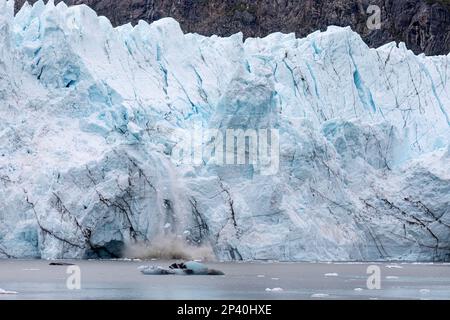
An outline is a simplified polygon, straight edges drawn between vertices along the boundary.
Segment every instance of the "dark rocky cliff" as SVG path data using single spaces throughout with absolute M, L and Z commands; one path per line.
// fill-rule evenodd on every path
M 165 17 L 170 16 L 178 20 L 185 32 L 195 32 L 206 35 L 216 34 L 225 36 L 242 31 L 245 37 L 263 36 L 276 31 L 296 33 L 298 37 L 304 36 L 318 29 L 324 29 L 329 25 L 350 26 L 361 35 L 370 46 L 376 47 L 391 41 L 404 41 L 411 50 L 417 53 L 423 52 L 428 55 L 445 54 L 450 53 L 450 0 L 288 0 L 123 0 L 64 0 L 69 4 L 87 4 L 100 14 L 108 17 L 114 25 L 124 24 L 129 22 L 136 23 L 140 18 L 149 22 Z M 380 30 L 369 30 L 365 24 L 370 15 L 366 12 L 369 5 L 377 5 L 381 8 L 382 26 Z M 24 1 L 18 0 L 15 6 L 20 7 Z

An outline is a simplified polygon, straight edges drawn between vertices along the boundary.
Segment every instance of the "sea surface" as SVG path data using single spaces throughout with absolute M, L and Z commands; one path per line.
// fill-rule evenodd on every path
M 221 299 L 225 300 L 246 299 L 383 299 L 450 299 L 450 264 L 366 263 L 291 263 L 269 262 L 221 263 L 208 263 L 209 267 L 223 271 L 225 276 L 183 276 L 167 275 L 151 276 L 141 274 L 137 267 L 148 265 L 167 267 L 172 261 L 107 260 L 77 261 L 57 261 L 78 265 L 81 276 L 75 280 L 68 266 L 50 266 L 51 261 L 37 260 L 0 260 L 0 289 L 17 293 L 0 294 L 0 300 L 7 299 L 176 299 Z M 380 289 L 369 289 L 367 282 L 368 278 L 373 275 L 373 270 L 378 270 L 380 275 L 379 280 Z M 73 289 L 79 282 L 81 289 Z M 373 285 L 377 283 L 368 281 Z

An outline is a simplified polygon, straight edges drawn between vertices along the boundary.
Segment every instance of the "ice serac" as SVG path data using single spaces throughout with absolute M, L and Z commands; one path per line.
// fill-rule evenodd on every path
M 377 49 L 369 49 L 357 34 L 347 28 L 331 27 L 303 38 L 277 33 L 261 39 L 243 39 L 241 33 L 225 38 L 183 34 L 177 22 L 167 18 L 150 24 L 126 25 L 116 28 L 88 7 L 39 2 L 24 6 L 14 17 L 12 2 L 0 1 L 0 257 L 78 258 L 119 257 L 126 246 L 138 243 L 148 245 L 165 235 L 179 237 L 192 245 L 211 245 L 218 259 L 337 260 L 382 260 L 441 261 L 450 259 L 450 56 L 416 56 L 402 44 L 391 43 Z M 263 175 L 251 165 L 221 167 L 208 162 L 199 167 L 179 164 L 174 151 L 183 138 L 175 133 L 197 123 L 212 129 L 278 129 L 280 136 L 280 168 L 275 175 Z

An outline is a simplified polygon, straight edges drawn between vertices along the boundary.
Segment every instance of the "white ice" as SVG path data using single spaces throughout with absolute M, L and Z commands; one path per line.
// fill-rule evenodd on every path
M 127 246 L 143 243 L 151 247 L 153 241 L 167 235 L 177 235 L 190 245 L 210 247 L 219 260 L 338 261 L 441 261 L 448 259 L 450 244 L 450 80 L 449 56 L 416 56 L 402 44 L 391 43 L 371 50 L 352 29 L 333 26 L 300 39 L 293 34 L 274 33 L 265 38 L 245 39 L 240 33 L 226 38 L 184 34 L 176 21 L 168 18 L 149 24 L 142 21 L 136 26 L 126 25 L 114 28 L 106 18 L 98 16 L 90 7 L 38 2 L 32 6 L 27 4 L 14 16 L 12 2 L 0 1 L 0 257 L 33 258 L 119 258 Z M 267 177 L 254 165 L 217 166 L 208 158 L 202 166 L 182 164 L 191 154 L 176 152 L 184 137 L 179 132 L 197 123 L 212 129 L 277 129 L 280 134 L 279 171 Z

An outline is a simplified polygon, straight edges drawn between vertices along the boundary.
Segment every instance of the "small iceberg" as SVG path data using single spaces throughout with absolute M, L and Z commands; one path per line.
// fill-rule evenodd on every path
M 428 289 L 421 289 L 420 292 L 422 295 L 426 295 L 430 293 L 431 291 Z
M 391 269 L 403 269 L 403 267 L 399 265 L 393 264 L 391 265 L 387 265 L 384 267 Z
M 338 277 L 339 276 L 338 273 L 327 273 L 323 275 L 326 277 Z
M 15 291 L 8 291 L 1 288 L 0 289 L 0 296 L 1 294 L 6 295 L 14 295 L 19 293 Z
M 49 266 L 74 266 L 74 264 L 65 262 L 53 262 L 49 263 Z
M 276 288 L 271 289 L 273 288 L 266 288 L 265 291 L 268 292 L 280 292 L 285 291 L 281 288 L 278 287 Z
M 213 269 L 209 269 L 206 265 L 196 261 L 189 261 L 184 263 L 175 263 L 166 268 L 159 266 L 142 266 L 138 268 L 144 275 L 224 275 L 223 271 Z

